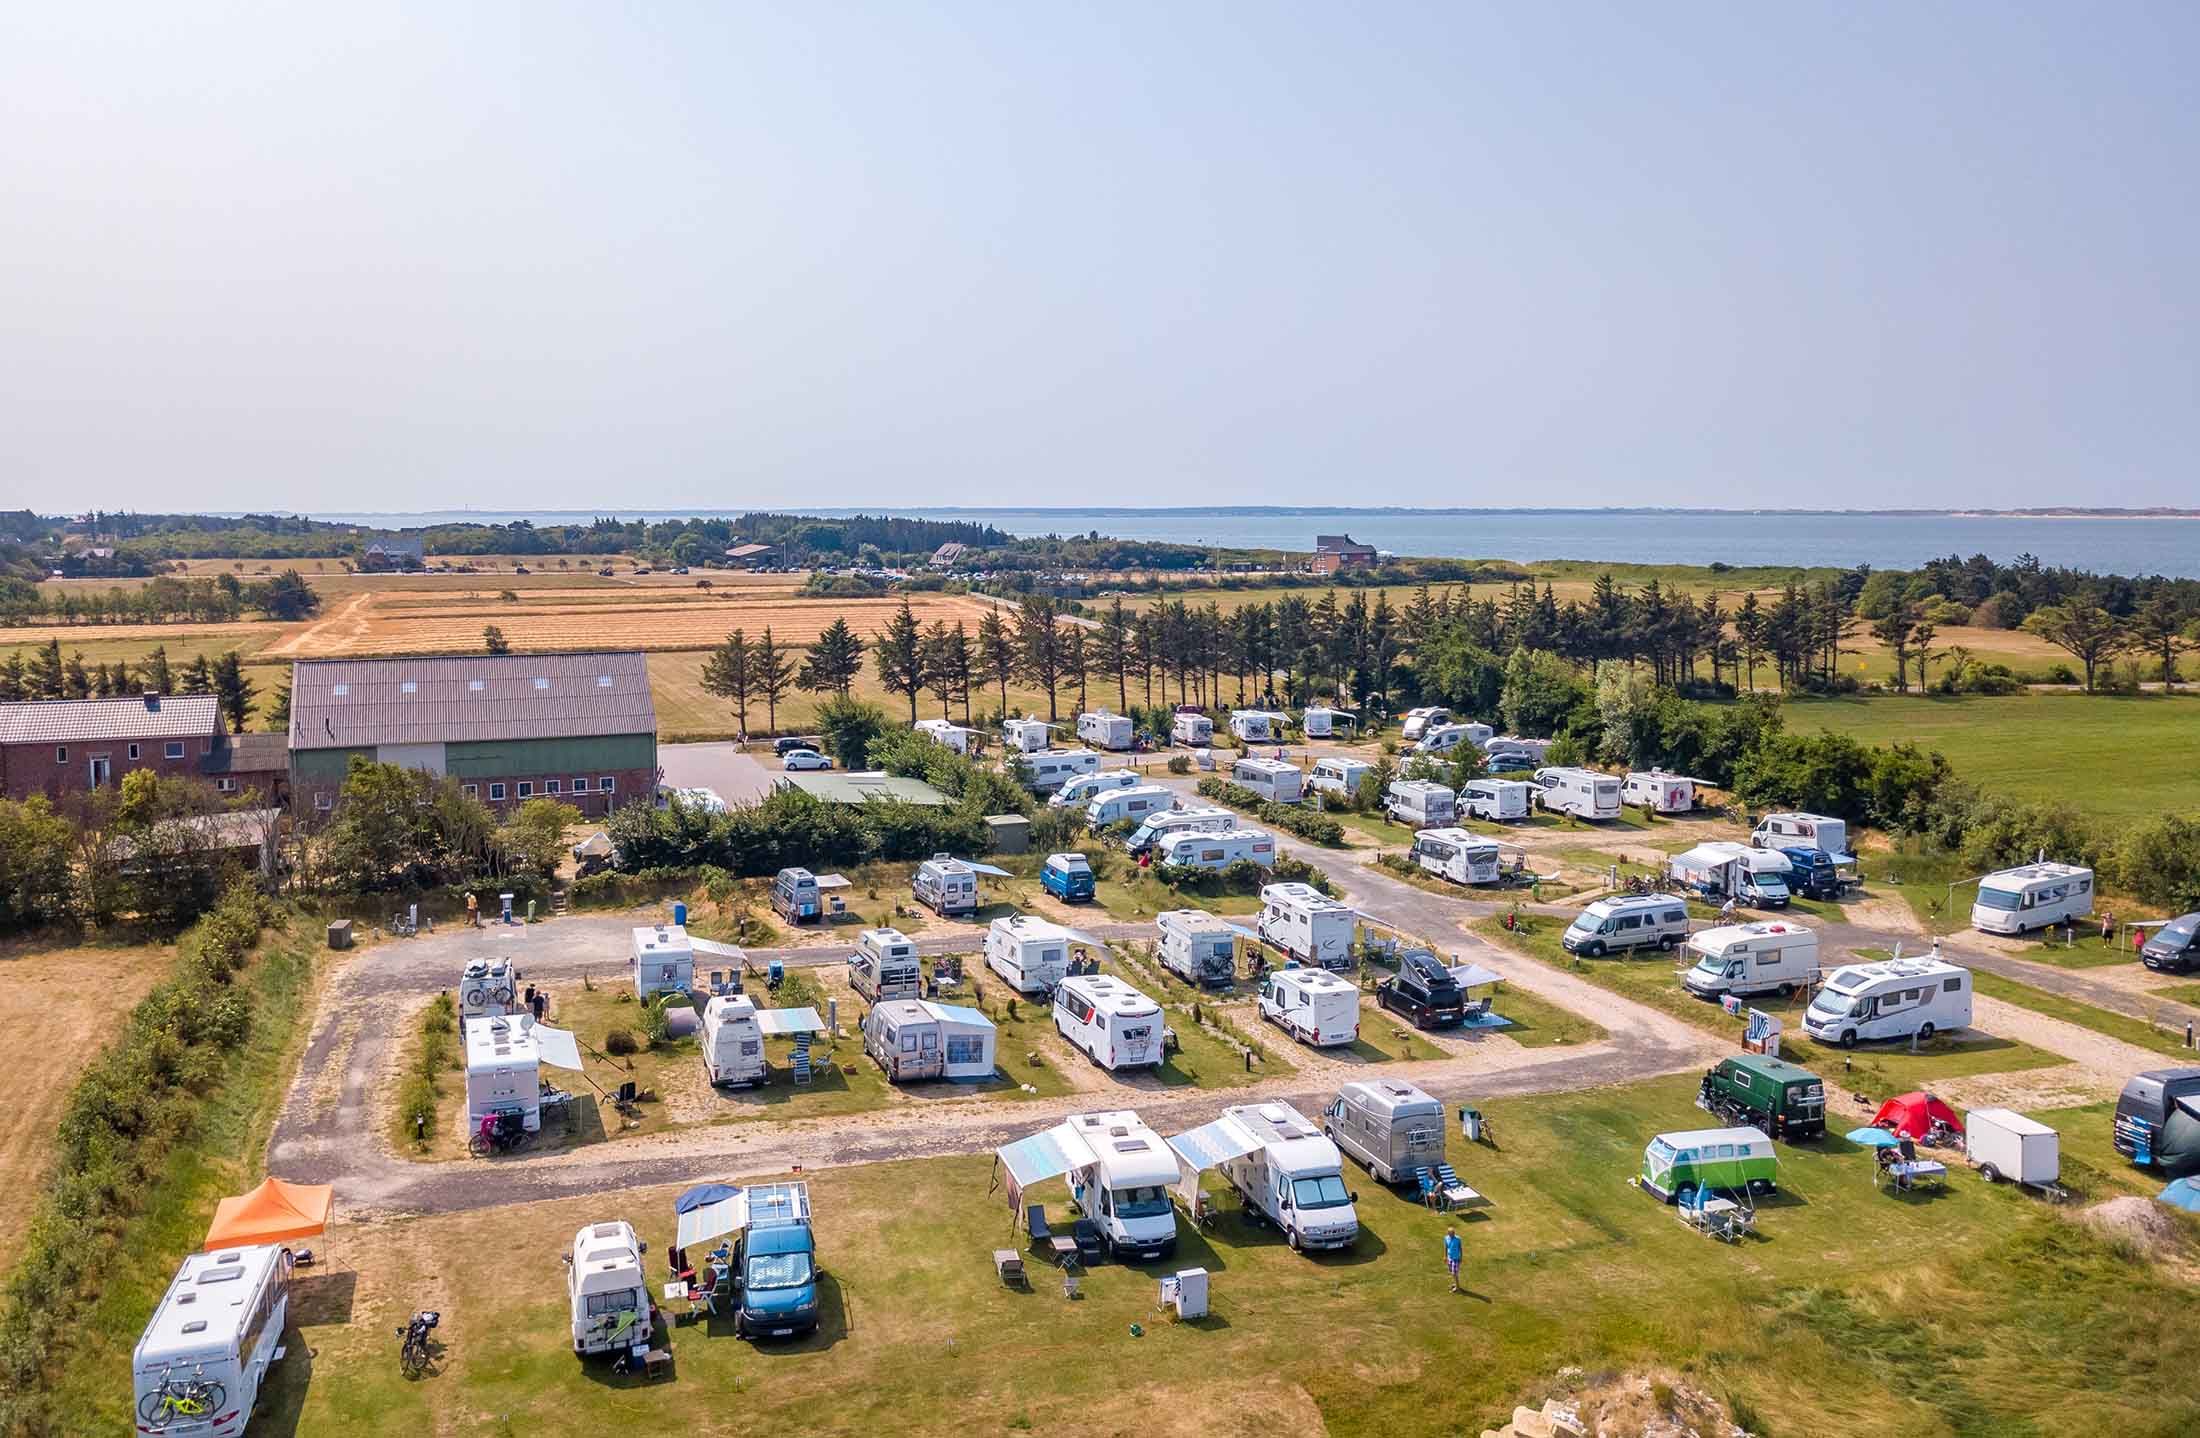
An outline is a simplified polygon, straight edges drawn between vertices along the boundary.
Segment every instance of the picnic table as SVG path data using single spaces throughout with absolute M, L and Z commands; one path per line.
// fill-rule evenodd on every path
M 1929 1184 L 1936 1187 L 1944 1187 L 1948 1170 L 1946 1165 L 1936 1160 L 1924 1159 L 1899 1160 L 1882 1165 L 1875 1175 L 1875 1185 L 1884 1182 L 1892 1185 L 1894 1191 L 1907 1192 L 1921 1185 Z

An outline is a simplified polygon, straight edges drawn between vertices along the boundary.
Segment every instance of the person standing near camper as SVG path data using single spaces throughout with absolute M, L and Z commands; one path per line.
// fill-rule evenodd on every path
M 2104 948 L 2112 945 L 2116 929 L 2116 924 L 2112 912 L 2104 911 L 2101 918 L 2100 931 L 2101 944 Z
M 1446 1231 L 1444 1242 L 1445 1259 L 1449 1275 L 1451 1293 L 1460 1293 L 1459 1279 L 1460 1269 L 1463 1257 L 1463 1245 L 1458 1231 L 1454 1228 Z
M 478 905 L 477 896 L 470 890 L 466 895 L 466 907 L 469 927 L 479 928 Z

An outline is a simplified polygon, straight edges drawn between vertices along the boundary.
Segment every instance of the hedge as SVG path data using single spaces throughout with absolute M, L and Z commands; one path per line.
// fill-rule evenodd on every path
M 1264 822 L 1326 847 L 1341 847 L 1344 839 L 1343 827 L 1339 821 L 1313 809 L 1265 801 L 1251 789 L 1211 776 L 1201 780 L 1197 787 L 1201 795 L 1254 813 Z

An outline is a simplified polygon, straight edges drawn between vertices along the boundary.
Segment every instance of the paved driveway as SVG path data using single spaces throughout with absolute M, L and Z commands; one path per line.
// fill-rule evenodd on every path
M 679 788 L 700 787 L 710 789 L 731 806 L 756 801 L 768 795 L 777 776 L 776 760 L 765 761 L 744 752 L 733 742 L 659 744 L 658 755 L 664 783 Z

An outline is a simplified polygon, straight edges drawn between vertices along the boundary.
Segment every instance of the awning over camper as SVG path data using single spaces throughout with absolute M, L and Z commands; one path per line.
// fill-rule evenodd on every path
M 749 1221 L 749 1209 L 747 1193 L 738 1191 L 727 1197 L 694 1207 L 678 1215 L 675 1245 L 685 1249 L 746 1228 Z
M 553 1066 L 578 1071 L 583 1067 L 576 1037 L 572 1032 L 536 1023 L 527 1031 L 535 1043 L 540 1061 Z
M 805 1006 L 798 1008 L 758 1010 L 756 1018 L 761 1032 L 766 1038 L 824 1031 L 825 1024 L 814 1007 Z
M 1225 1117 L 1166 1140 L 1183 1164 L 1196 1173 L 1216 1167 L 1224 1162 L 1252 1152 L 1260 1144 L 1239 1125 Z
M 821 891 L 850 887 L 851 881 L 844 876 L 837 873 L 813 875 L 815 886 Z
M 1107 945 L 1106 941 L 1081 930 L 1066 927 L 1063 931 L 1069 939 L 1076 943 L 1095 948 L 1105 949 Z
M 323 1234 L 334 1204 L 331 1186 L 295 1184 L 270 1176 L 249 1193 L 221 1199 L 204 1244 L 206 1251 L 287 1242 Z
M 995 866 L 968 860 L 967 866 L 975 872 L 998 877 L 1013 877 L 1008 870 Z
M 972 1007 L 942 1004 L 933 1002 L 926 1005 L 936 1019 L 990 1030 L 996 1027 L 993 1021 L 982 1011 Z
M 691 937 L 689 943 L 694 953 L 739 963 L 745 963 L 747 958 L 745 950 L 738 946 L 705 939 Z
M 1455 983 L 1463 989 L 1503 982 L 1503 975 L 1476 964 L 1469 964 L 1451 967 L 1449 972 Z
M 1261 935 L 1255 930 L 1246 928 L 1236 924 L 1225 924 L 1223 927 L 1236 936 L 1248 939 L 1257 942 L 1264 942 Z
M 1030 1186 L 1067 1173 L 1072 1169 L 1095 1161 L 1096 1157 L 1084 1138 L 1067 1122 L 1004 1146 L 996 1150 L 996 1158 L 1009 1172 L 1012 1196 Z

